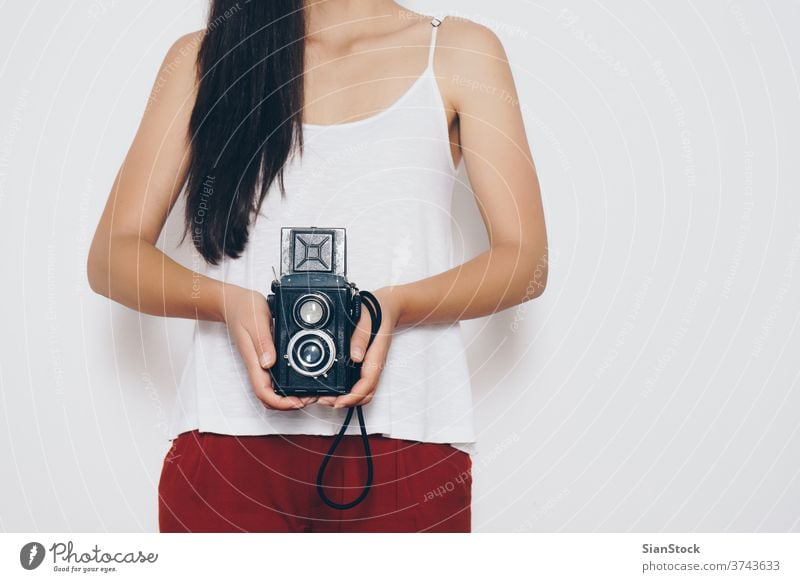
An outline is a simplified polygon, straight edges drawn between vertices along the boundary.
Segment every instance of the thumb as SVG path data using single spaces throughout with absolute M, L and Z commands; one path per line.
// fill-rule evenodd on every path
M 268 326 L 265 322 L 258 322 L 254 324 L 245 326 L 252 340 L 258 356 L 260 366 L 265 369 L 270 368 L 275 363 L 276 355 L 274 344 Z
M 369 314 L 364 310 L 355 329 L 351 338 L 350 353 L 351 359 L 356 362 L 362 362 L 364 358 L 369 340 L 371 321 Z

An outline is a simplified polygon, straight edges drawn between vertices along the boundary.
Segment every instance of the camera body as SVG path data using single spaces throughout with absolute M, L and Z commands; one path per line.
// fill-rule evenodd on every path
M 349 357 L 351 336 L 360 313 L 356 286 L 346 280 L 346 234 L 343 228 L 310 228 L 281 228 L 281 277 L 272 283 L 272 292 L 267 298 L 273 318 L 273 337 L 277 353 L 276 362 L 270 370 L 275 392 L 284 396 L 342 395 L 349 392 L 359 375 L 358 366 Z

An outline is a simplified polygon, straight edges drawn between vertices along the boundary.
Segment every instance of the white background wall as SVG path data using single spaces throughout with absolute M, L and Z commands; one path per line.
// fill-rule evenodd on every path
M 799 4 L 788 1 L 626 2 L 416 1 L 406 3 L 414 10 L 466 16 L 497 31 L 512 62 L 545 201 L 552 260 L 548 291 L 532 304 L 465 324 L 481 442 L 475 462 L 474 530 L 484 531 L 800 531 L 800 395 L 798 391 L 800 212 L 798 38 Z M 0 211 L 3 221 L 0 415 L 0 531 L 156 531 L 157 480 L 166 448 L 166 420 L 188 345 L 187 323 L 142 316 L 91 294 L 84 276 L 85 253 L 108 191 L 135 131 L 160 62 L 177 35 L 201 28 L 205 2 L 198 0 L 149 1 L 81 0 L 42 3 L 11 0 L 0 7 Z M 480 252 L 485 239 L 467 187 L 461 186 L 455 219 L 464 234 L 463 259 Z

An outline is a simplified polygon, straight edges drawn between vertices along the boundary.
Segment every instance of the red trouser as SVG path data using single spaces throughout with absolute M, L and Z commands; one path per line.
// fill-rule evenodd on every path
M 352 509 L 338 510 L 327 506 L 316 492 L 317 471 L 334 437 L 310 435 L 231 436 L 194 430 L 178 435 L 165 458 L 159 484 L 159 530 L 165 532 L 469 532 L 471 524 L 471 457 L 448 444 L 419 442 L 369 435 L 374 467 L 373 485 L 366 498 Z M 326 469 L 324 480 L 326 496 L 338 503 L 347 503 L 359 496 L 366 477 L 366 466 L 361 436 L 349 435 L 342 440 Z

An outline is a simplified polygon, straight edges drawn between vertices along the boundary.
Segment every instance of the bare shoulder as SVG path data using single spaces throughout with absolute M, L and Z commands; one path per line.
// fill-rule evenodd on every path
M 497 34 L 487 27 L 465 18 L 451 16 L 444 19 L 440 27 L 437 43 L 436 70 L 447 98 L 456 110 L 473 91 L 473 87 L 485 84 L 490 85 L 507 84 L 510 72 L 507 56 L 502 43 Z
M 168 55 L 175 57 L 179 56 L 187 58 L 196 58 L 200 46 L 205 34 L 205 28 L 182 35 L 175 40 L 168 51 Z
M 505 57 L 503 46 L 499 38 L 490 28 L 465 18 L 453 16 L 445 17 L 440 27 L 439 38 L 442 46 L 448 48 L 455 55 L 458 51 L 475 53 L 489 57 Z
M 183 35 L 176 39 L 168 49 L 162 60 L 148 100 L 147 109 L 151 110 L 154 106 L 165 111 L 173 111 L 191 107 L 197 84 L 197 57 L 205 31 L 201 30 Z
M 161 67 L 162 71 L 172 71 L 189 77 L 194 74 L 198 52 L 206 30 L 198 30 L 181 36 L 175 40 L 168 50 L 163 60 Z

